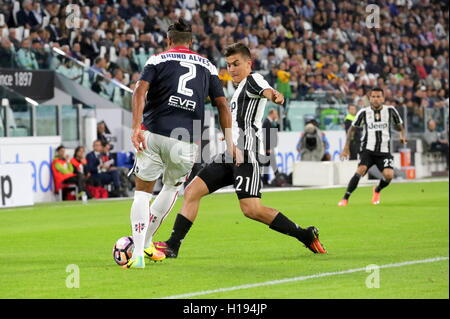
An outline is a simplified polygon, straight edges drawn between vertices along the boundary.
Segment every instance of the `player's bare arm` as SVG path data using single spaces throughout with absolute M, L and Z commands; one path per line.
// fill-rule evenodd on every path
M 131 140 L 135 149 L 139 152 L 145 149 L 144 137 L 143 133 L 141 129 L 142 117 L 145 104 L 145 97 L 150 85 L 148 81 L 139 80 L 136 85 L 132 98 L 132 114 L 133 118 L 132 123 L 132 135 Z
M 272 89 L 265 89 L 262 93 L 263 96 L 265 97 L 269 100 L 277 104 L 278 104 L 282 105 L 284 102 L 284 95 L 276 90 Z
M 401 143 L 406 145 L 408 141 L 406 136 L 406 132 L 403 125 L 401 124 L 397 124 L 395 127 L 396 130 L 399 131 L 400 135 L 400 141 Z
M 346 140 L 343 151 L 342 151 L 340 155 L 341 159 L 343 159 L 348 158 L 350 151 L 350 144 L 351 138 L 356 130 L 356 127 L 352 125 L 349 129 L 346 136 Z
M 243 155 L 240 149 L 237 148 L 234 144 L 232 138 L 232 130 L 231 128 L 232 118 L 230 110 L 229 105 L 225 97 L 219 97 L 215 99 L 215 103 L 219 113 L 219 120 L 225 139 L 227 147 L 227 151 L 232 155 L 235 161 L 236 165 L 240 165 L 243 161 Z

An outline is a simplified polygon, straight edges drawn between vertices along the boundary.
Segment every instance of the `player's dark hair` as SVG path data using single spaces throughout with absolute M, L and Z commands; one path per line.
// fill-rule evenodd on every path
M 245 44 L 241 43 L 235 43 L 226 47 L 224 54 L 226 58 L 233 55 L 240 54 L 243 56 L 249 58 L 247 59 L 251 59 L 251 54 L 249 49 Z
M 59 145 L 56 149 L 56 152 L 58 152 L 62 149 L 66 149 L 65 148 L 63 145 Z
M 384 97 L 384 93 L 383 89 L 382 89 L 378 87 L 374 87 L 376 88 L 371 89 L 370 94 L 373 92 L 381 92 Z
M 181 18 L 179 18 L 179 20 L 173 24 L 169 26 L 167 34 L 168 38 L 172 40 L 175 43 L 189 43 L 192 39 L 192 29 L 191 25 Z

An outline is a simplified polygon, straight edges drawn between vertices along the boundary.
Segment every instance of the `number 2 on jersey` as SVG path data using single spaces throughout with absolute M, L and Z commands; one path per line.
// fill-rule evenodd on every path
M 180 65 L 189 69 L 190 70 L 186 73 L 180 76 L 178 84 L 177 92 L 184 95 L 191 97 L 193 94 L 193 90 L 186 87 L 187 82 L 192 79 L 196 78 L 196 67 L 194 64 L 185 62 L 180 62 Z

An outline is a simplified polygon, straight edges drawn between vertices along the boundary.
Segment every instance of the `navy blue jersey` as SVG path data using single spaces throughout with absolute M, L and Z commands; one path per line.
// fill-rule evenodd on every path
M 213 103 L 215 98 L 224 96 L 223 88 L 219 79 L 216 67 L 207 59 L 185 47 L 176 47 L 160 54 L 151 56 L 145 66 L 140 79 L 151 83 L 147 94 L 143 117 L 143 123 L 146 129 L 154 133 L 186 141 L 193 142 L 200 140 L 203 128 L 204 112 L 204 104 L 208 95 Z

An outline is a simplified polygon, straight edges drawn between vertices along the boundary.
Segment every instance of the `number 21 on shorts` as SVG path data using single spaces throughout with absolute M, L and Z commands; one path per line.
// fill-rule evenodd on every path
M 235 189 L 240 192 L 242 189 L 241 187 L 243 183 L 244 179 L 244 177 L 242 176 L 238 176 L 236 177 L 237 181 L 238 181 Z M 245 177 L 245 192 L 249 192 L 250 178 L 251 177 Z

